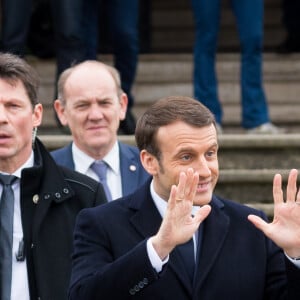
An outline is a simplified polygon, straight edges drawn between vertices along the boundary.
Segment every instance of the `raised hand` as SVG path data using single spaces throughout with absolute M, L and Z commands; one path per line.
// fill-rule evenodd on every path
M 280 174 L 275 174 L 273 182 L 274 214 L 273 222 L 269 224 L 257 216 L 249 215 L 248 218 L 256 227 L 264 232 L 264 234 L 274 241 L 277 245 L 283 249 L 288 256 L 293 257 L 300 257 L 300 194 L 297 188 L 297 178 L 298 172 L 296 169 L 292 169 L 289 175 L 286 193 L 286 201 L 284 201 L 282 186 L 282 178 Z
M 186 173 L 181 171 L 178 185 L 173 185 L 171 189 L 170 196 L 168 202 L 167 210 L 160 228 L 157 234 L 153 237 L 151 241 L 160 258 L 163 259 L 178 245 L 187 242 L 198 228 L 201 222 L 207 217 L 210 212 L 211 208 L 209 205 L 205 205 L 198 210 L 196 214 L 192 217 L 191 212 L 193 204 L 193 200 L 195 196 L 200 175 L 191 168 L 189 168 Z

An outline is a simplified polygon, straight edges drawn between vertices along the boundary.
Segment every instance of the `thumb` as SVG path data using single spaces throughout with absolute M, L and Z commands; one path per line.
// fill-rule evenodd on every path
M 249 221 L 257 228 L 263 232 L 267 235 L 267 233 L 268 223 L 261 218 L 255 215 L 249 215 L 248 218 Z
M 197 222 L 201 223 L 209 214 L 211 210 L 211 206 L 209 205 L 205 205 L 203 206 L 199 209 L 195 215 L 195 217 L 197 221 Z

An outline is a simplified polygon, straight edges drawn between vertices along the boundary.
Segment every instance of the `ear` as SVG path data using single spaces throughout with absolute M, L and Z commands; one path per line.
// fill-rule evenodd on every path
M 151 154 L 145 150 L 142 150 L 140 153 L 140 159 L 142 164 L 144 168 L 149 174 L 153 176 L 157 174 L 159 168 L 159 164 L 156 158 Z
M 120 97 L 119 96 L 120 110 L 119 116 L 120 120 L 124 120 L 125 119 L 128 103 L 128 98 L 126 93 L 122 93 Z
M 43 107 L 41 103 L 39 103 L 35 105 L 33 109 L 33 116 L 32 114 L 33 127 L 37 127 L 42 123 Z
M 67 123 L 67 119 L 65 115 L 65 107 L 62 103 L 61 100 L 57 99 L 54 102 L 54 108 L 59 119 L 61 124 L 65 126 L 66 126 L 68 122 Z

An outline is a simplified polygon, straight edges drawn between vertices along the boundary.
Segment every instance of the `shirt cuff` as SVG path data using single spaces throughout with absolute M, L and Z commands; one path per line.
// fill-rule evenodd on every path
M 147 246 L 147 250 L 148 256 L 150 260 L 152 266 L 156 271 L 158 273 L 162 271 L 163 266 L 167 263 L 169 259 L 169 255 L 163 260 L 161 260 L 154 248 L 149 238 L 146 245 Z
M 300 259 L 294 259 L 290 257 L 285 253 L 284 252 L 285 256 L 289 259 L 288 260 L 292 262 L 292 264 L 293 264 L 298 268 L 300 269 Z

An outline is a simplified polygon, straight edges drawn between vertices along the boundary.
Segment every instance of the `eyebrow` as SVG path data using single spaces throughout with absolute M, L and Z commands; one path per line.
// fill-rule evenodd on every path
M 180 147 L 179 152 L 184 151 L 189 151 L 193 150 L 193 148 L 189 146 L 187 147 L 185 146 L 181 148 Z M 212 144 L 207 147 L 209 149 L 215 147 L 219 148 L 219 144 L 217 142 L 213 142 Z

